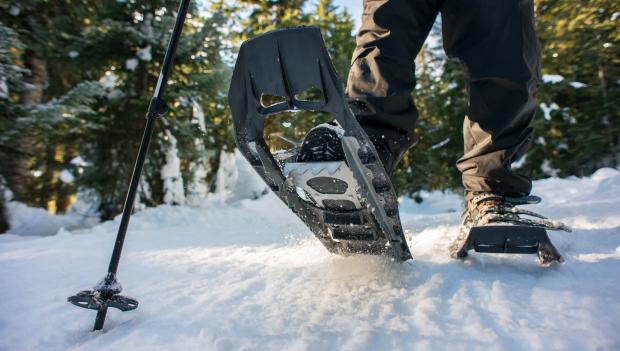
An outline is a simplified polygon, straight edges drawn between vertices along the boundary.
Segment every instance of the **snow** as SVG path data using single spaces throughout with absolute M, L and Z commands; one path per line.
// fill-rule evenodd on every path
M 144 61 L 150 61 L 152 60 L 151 47 L 150 45 L 147 46 L 137 51 L 137 54 L 138 58 Z
M 101 77 L 99 81 L 105 89 L 111 89 L 118 85 L 119 80 L 119 76 L 114 73 L 114 72 L 110 71 L 106 71 L 103 77 Z
M 265 184 L 237 149 L 234 153 L 222 152 L 220 156 L 220 164 L 216 176 L 216 187 L 215 192 L 218 197 L 228 202 L 232 202 L 242 199 L 256 199 L 261 197 L 268 192 L 268 188 Z
M 62 170 L 59 175 L 59 179 L 64 183 L 68 184 L 74 182 L 75 178 L 73 174 L 68 170 L 64 169 L 66 170 Z
M 206 197 L 208 192 L 208 185 L 206 181 L 206 178 L 209 172 L 209 160 L 205 153 L 205 146 L 202 138 L 196 138 L 194 142 L 196 149 L 203 155 L 197 160 L 192 162 L 189 167 L 192 177 L 189 185 L 187 189 L 186 204 L 192 206 L 199 206 L 200 204 Z M 192 100 L 193 122 L 197 123 L 203 135 L 207 133 L 204 110 L 198 101 Z
M 447 138 L 436 144 L 431 146 L 430 148 L 431 150 L 440 148 L 446 145 L 450 142 L 450 138 Z
M 91 333 L 95 313 L 69 305 L 65 297 L 96 284 L 104 275 L 120 218 L 90 228 L 52 237 L 23 239 L 14 235 L 0 235 L 0 274 L 3 288 L 0 293 L 0 333 L 4 350 L 474 350 L 620 350 L 620 170 L 601 169 L 589 178 L 545 179 L 534 182 L 534 192 L 545 199 L 542 204 L 525 207 L 572 225 L 574 233 L 551 232 L 550 236 L 567 261 L 551 267 L 540 267 L 533 255 L 508 255 L 474 254 L 465 261 L 450 260 L 447 247 L 457 234 L 462 199 L 455 194 L 424 193 L 421 205 L 401 198 L 402 222 L 415 259 L 401 265 L 379 257 L 340 257 L 329 253 L 272 193 L 254 200 L 224 201 L 221 196 L 213 196 L 199 208 L 165 205 L 140 211 L 132 218 L 118 276 L 126 294 L 141 301 L 137 310 L 123 313 L 111 308 L 103 332 Z
M 551 120 L 551 112 L 561 109 L 557 103 L 553 102 L 548 105 L 549 104 L 542 102 L 544 103 L 540 103 L 539 107 L 543 110 L 544 118 L 547 120 Z
M 168 144 L 166 147 L 165 156 L 166 162 L 161 169 L 160 174 L 163 184 L 164 197 L 163 201 L 167 204 L 176 204 L 181 205 L 185 204 L 185 197 L 183 180 L 180 167 L 181 165 L 181 161 L 178 155 L 177 144 L 177 140 L 169 130 L 165 131 Z
M 558 174 L 559 171 L 551 166 L 551 161 L 547 159 L 545 159 L 541 165 L 540 168 L 540 170 L 546 174 L 551 176 L 554 177 Z
M 11 201 L 6 204 L 8 214 L 9 228 L 7 237 L 18 236 L 51 236 L 56 234 L 65 229 L 69 230 L 78 228 L 89 227 L 100 221 L 97 218 L 93 223 L 93 219 L 75 212 L 70 212 L 64 215 L 53 215 L 41 208 L 32 208 L 20 202 L 15 201 Z
M 542 77 L 543 82 L 546 83 L 553 83 L 551 84 L 562 82 L 564 79 L 564 77 L 560 75 L 554 74 L 544 74 Z
M 11 6 L 9 10 L 9 13 L 13 16 L 19 16 L 21 12 L 21 9 L 17 6 Z
M 126 69 L 131 71 L 135 71 L 135 70 L 139 64 L 139 60 L 136 58 L 126 59 L 125 65 Z
M 90 165 L 80 156 L 77 156 L 70 161 L 71 164 L 79 167 L 81 166 L 83 166 L 81 167 Z
M 589 86 L 586 84 L 581 82 L 575 81 L 571 82 L 570 81 L 569 85 L 574 88 L 577 89 L 583 88 Z
M 9 95 L 9 90 L 6 78 L 3 76 L 1 76 L 0 79 L 0 99 L 8 99 Z

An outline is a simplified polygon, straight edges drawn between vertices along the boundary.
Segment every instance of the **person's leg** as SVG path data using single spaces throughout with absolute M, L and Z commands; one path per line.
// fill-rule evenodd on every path
M 464 155 L 457 161 L 457 166 L 462 173 L 464 186 L 469 198 L 475 193 L 488 192 L 516 196 L 530 194 L 531 180 L 512 171 L 510 165 L 526 152 L 533 136 L 530 124 L 537 106 L 535 95 L 539 79 L 540 51 L 534 28 L 533 4 L 531 0 L 448 0 L 441 6 L 444 48 L 449 56 L 459 58 L 464 65 L 468 83 L 469 101 L 469 110 L 464 122 Z
M 414 142 L 413 132 L 418 114 L 412 100 L 411 93 L 415 86 L 414 61 L 433 24 L 438 12 L 438 0 L 364 0 L 364 10 L 361 27 L 356 40 L 357 46 L 354 52 L 346 92 L 351 108 L 375 145 L 389 174 L 393 171 L 402 155 Z

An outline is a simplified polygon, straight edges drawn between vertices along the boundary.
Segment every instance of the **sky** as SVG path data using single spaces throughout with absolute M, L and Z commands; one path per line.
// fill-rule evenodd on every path
M 359 28 L 359 26 L 363 9 L 363 0 L 335 0 L 334 2 L 337 6 L 345 7 L 355 21 L 356 25 L 355 29 Z

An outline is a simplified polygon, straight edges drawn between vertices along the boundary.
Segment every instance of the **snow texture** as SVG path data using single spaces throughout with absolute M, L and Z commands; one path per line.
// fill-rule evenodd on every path
M 200 208 L 164 205 L 137 213 L 131 221 L 118 276 L 126 294 L 141 301 L 137 310 L 123 313 L 111 308 L 103 332 L 90 332 L 96 313 L 68 305 L 66 297 L 92 285 L 104 276 L 120 217 L 93 228 L 53 237 L 26 239 L 12 235 L 0 235 L 0 349 L 8 350 L 430 350 L 620 350 L 620 171 L 604 168 L 588 178 L 549 179 L 534 182 L 534 192 L 545 197 L 544 203 L 527 207 L 573 226 L 573 234 L 550 232 L 550 236 L 567 261 L 563 264 L 541 268 L 533 255 L 474 254 L 465 261 L 451 260 L 447 248 L 457 234 L 462 199 L 454 194 L 426 193 L 422 205 L 405 198 L 400 202 L 402 219 L 415 260 L 400 265 L 378 257 L 341 257 L 329 254 L 290 211 L 271 193 L 256 200 L 225 202 L 214 196 Z

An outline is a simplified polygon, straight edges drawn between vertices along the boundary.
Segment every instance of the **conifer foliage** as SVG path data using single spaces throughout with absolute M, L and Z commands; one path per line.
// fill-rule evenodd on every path
M 177 1 L 97 0 L 11 0 L 0 2 L 0 232 L 6 228 L 1 204 L 12 199 L 61 214 L 77 196 L 97 203 L 98 215 L 107 220 L 120 212 L 145 121 L 144 117 L 176 15 Z M 234 150 L 230 117 L 225 98 L 237 46 L 244 40 L 276 28 L 314 24 L 321 28 L 330 55 L 341 78 L 346 79 L 354 46 L 353 19 L 332 0 L 306 1 L 244 0 L 235 2 L 193 2 L 181 38 L 166 98 L 171 108 L 165 119 L 159 119 L 143 174 L 137 208 L 164 203 L 198 205 L 213 185 L 221 152 Z M 543 63 L 539 96 L 540 108 L 533 123 L 537 133 L 529 155 L 512 167 L 537 179 L 552 176 L 588 175 L 600 167 L 618 167 L 620 160 L 620 2 L 612 0 L 536 0 L 537 28 L 542 47 Z M 462 152 L 462 121 L 467 111 L 466 78 L 458 61 L 446 60 L 439 40 L 431 40 L 419 55 L 416 66 L 417 84 L 414 96 L 420 115 L 416 131 L 420 143 L 406 155 L 393 180 L 398 191 L 405 195 L 417 196 L 422 190 L 449 189 L 458 191 L 462 186 L 455 163 Z M 286 140 L 301 140 L 311 126 L 332 119 L 325 114 L 307 112 L 272 116 L 266 122 L 267 141 L 274 150 L 292 147 Z M 440 29 L 438 25 L 431 34 L 438 38 Z
M 75 194 L 88 195 L 99 202 L 100 215 L 107 219 L 120 211 L 144 124 L 145 111 L 153 91 L 178 4 L 167 1 L 65 1 L 53 2 L 32 0 L 23 2 L 4 3 L 0 20 L 11 27 L 1 27 L 16 34 L 2 39 L 2 44 L 11 47 L 14 72 L 5 79 L 10 90 L 9 97 L 2 100 L 3 125 L 0 142 L 10 147 L 2 149 L 2 156 L 9 160 L 27 160 L 27 172 L 16 176 L 23 184 L 24 190 L 17 193 L 18 200 L 54 211 L 63 212 Z M 219 148 L 227 142 L 227 126 L 223 96 L 229 71 L 222 62 L 222 46 L 225 41 L 222 29 L 226 20 L 220 12 L 200 13 L 195 4 L 190 11 L 178 51 L 166 99 L 171 107 L 166 119 L 158 124 L 145 171 L 140 201 L 148 205 L 158 204 L 167 199 L 172 203 L 179 203 L 197 187 L 193 174 L 200 170 L 206 183 L 208 165 L 216 158 Z M 178 155 L 179 160 L 170 158 L 171 154 Z M 178 184 L 194 185 L 184 188 Z

